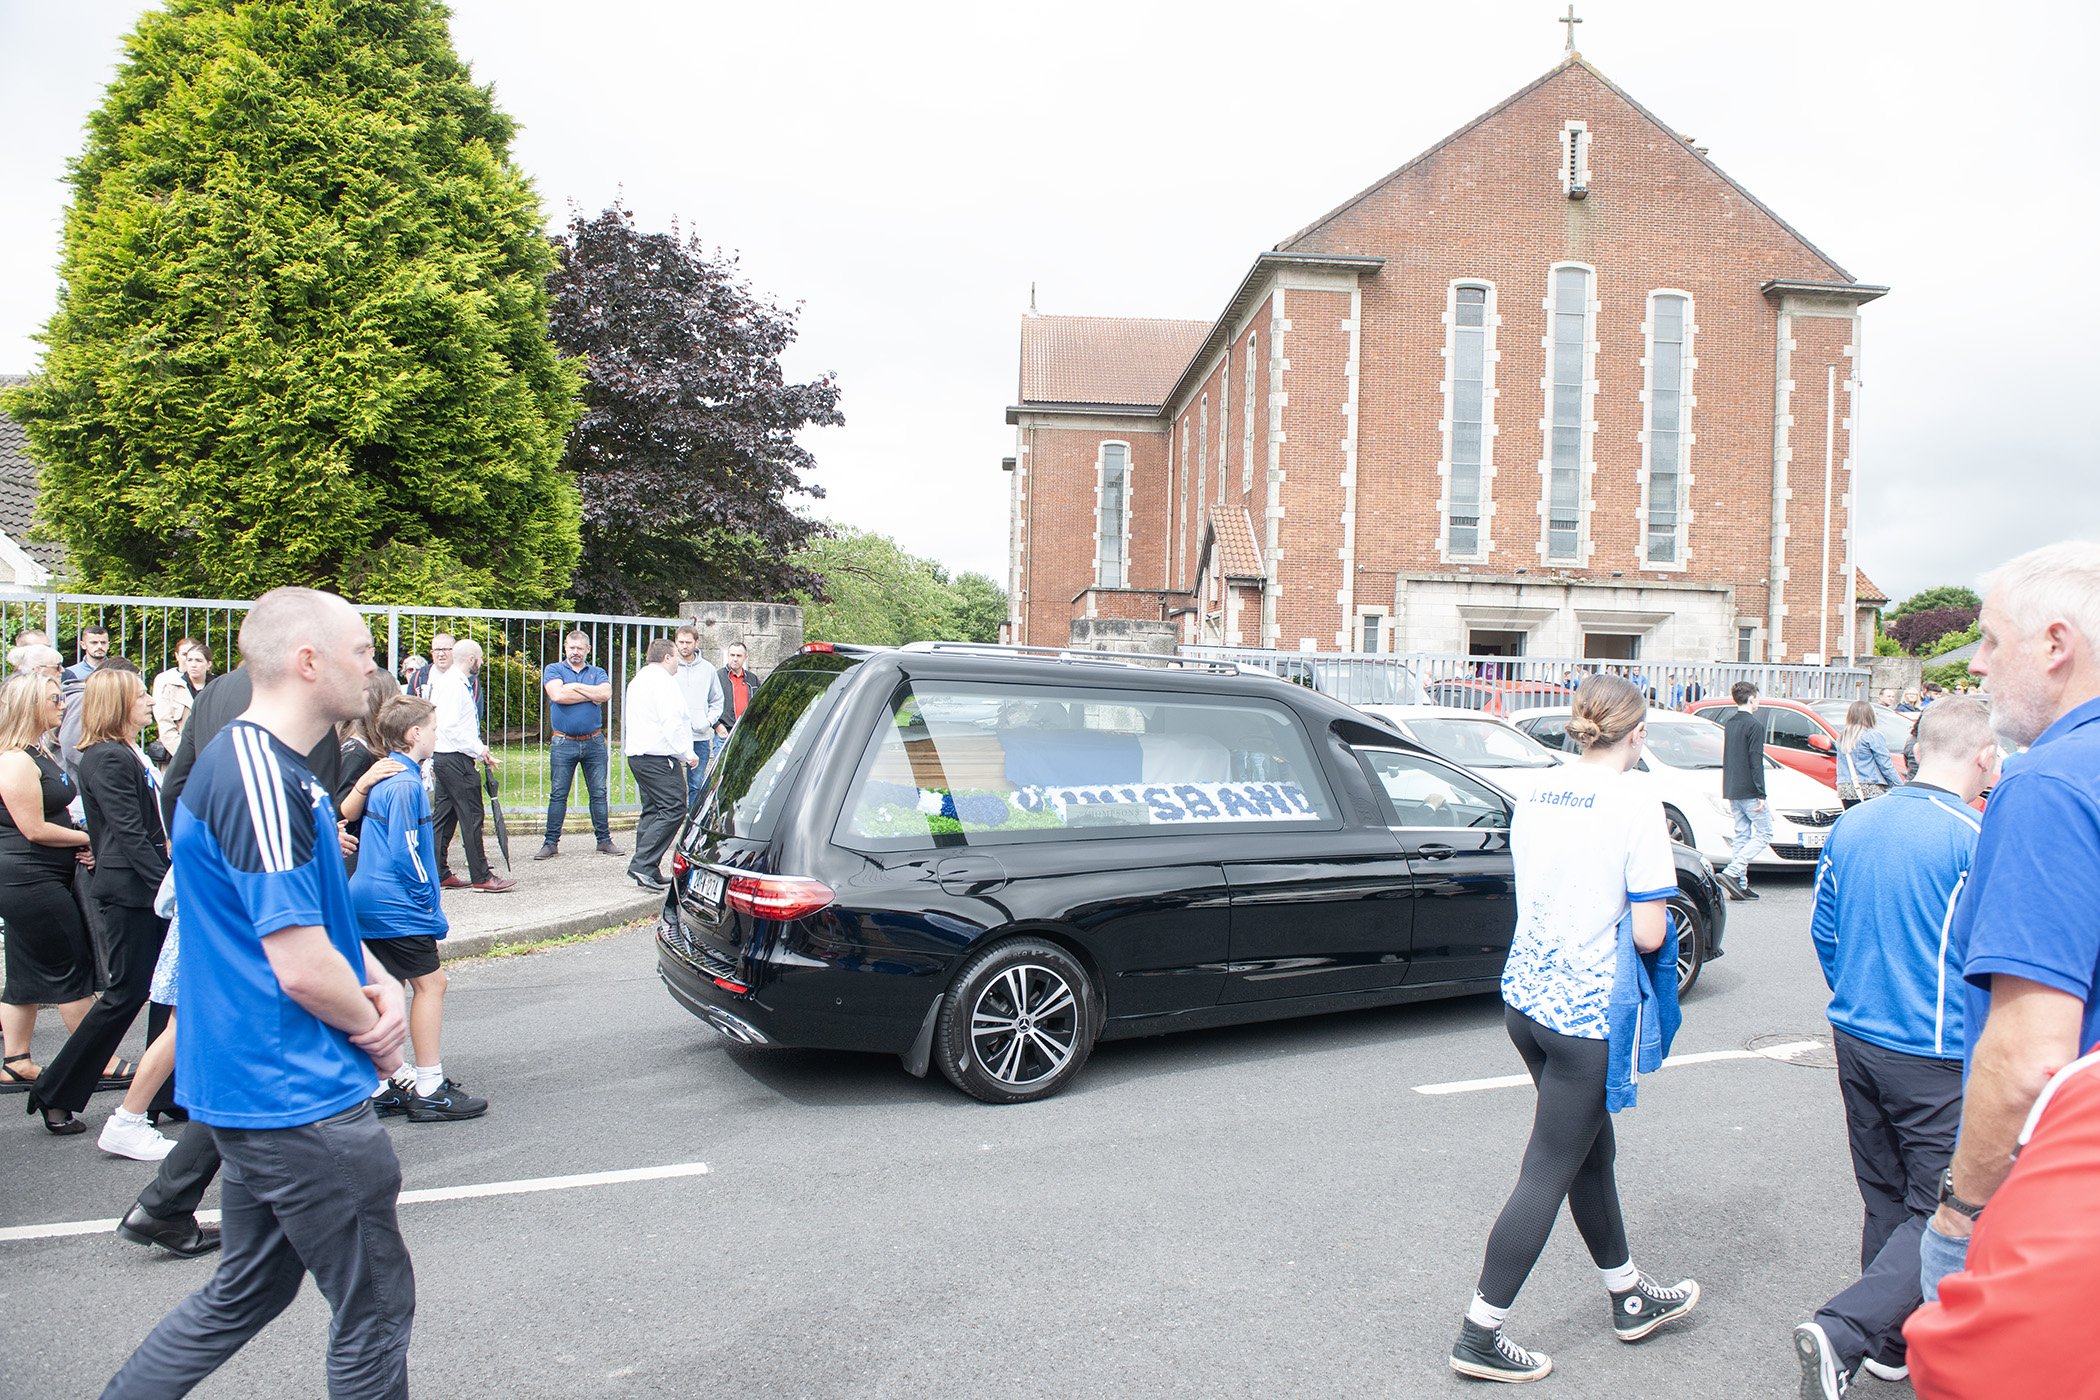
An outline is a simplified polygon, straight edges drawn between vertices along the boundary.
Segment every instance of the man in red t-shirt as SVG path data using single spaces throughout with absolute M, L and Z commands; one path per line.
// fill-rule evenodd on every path
M 723 699 L 723 708 L 716 727 L 718 736 L 725 738 L 744 714 L 752 697 L 763 678 L 746 668 L 747 652 L 743 643 L 734 643 L 725 650 L 726 663 L 718 673 Z
M 2072 1340 L 2089 1328 L 2095 1299 L 2100 1297 L 2100 1044 L 2090 1053 L 2060 1071 L 2039 1098 L 2020 1135 L 2015 1165 L 1976 1222 L 1963 1269 L 1940 1282 L 1939 1299 L 1914 1313 L 1905 1328 L 1911 1381 L 1920 1400 L 1992 1400 L 2012 1396 L 2046 1396 L 2053 1400 L 2100 1400 L 2100 1372 L 2079 1361 Z

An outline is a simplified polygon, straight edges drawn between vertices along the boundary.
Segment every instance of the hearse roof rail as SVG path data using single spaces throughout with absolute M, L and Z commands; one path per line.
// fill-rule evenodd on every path
M 909 643 L 898 649 L 904 652 L 1027 658 L 1145 669 L 1169 668 L 1223 675 L 1251 674 L 1255 672 L 1234 662 L 1140 653 L 1122 653 L 1066 648 L 980 643 L 923 641 Z

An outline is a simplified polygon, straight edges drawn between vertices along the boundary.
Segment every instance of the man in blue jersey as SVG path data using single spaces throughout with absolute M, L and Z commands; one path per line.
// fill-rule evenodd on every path
M 1848 810 L 1835 825 L 1817 868 L 1812 935 L 1832 997 L 1829 1007 L 1855 1176 L 1865 1209 L 1860 1278 L 1794 1330 L 1805 1396 L 1838 1400 L 1861 1365 L 1885 1380 L 1905 1374 L 1903 1323 L 1920 1304 L 1919 1239 L 1937 1202 L 1940 1178 L 1952 1155 L 1961 1111 L 1961 1055 L 1965 1042 L 1961 954 L 1947 939 L 1952 912 L 1970 871 L 1980 831 L 1979 815 L 1967 805 L 1995 779 L 1999 758 L 1987 708 L 1974 700 L 1948 700 L 1920 718 L 1919 767 L 1913 782 Z
M 254 699 L 198 757 L 176 807 L 170 854 L 182 902 L 183 1033 L 177 1044 L 177 1097 L 196 1125 L 208 1126 L 222 1158 L 222 1261 L 210 1282 L 177 1305 L 148 1336 L 104 1392 L 106 1400 L 185 1395 L 289 1304 L 310 1272 L 334 1310 L 327 1366 L 331 1398 L 407 1396 L 407 1354 L 414 1309 L 414 1275 L 396 1217 L 400 1164 L 368 1100 L 375 1078 L 399 1067 L 406 1027 L 399 984 L 365 964 L 329 793 L 302 758 L 338 722 L 364 713 L 364 683 L 374 669 L 372 638 L 359 616 L 337 596 L 285 587 L 258 598 L 239 632 Z
M 1921 1246 L 1924 1293 L 1935 1299 L 1939 1279 L 1960 1266 L 1974 1220 L 2009 1173 L 2020 1132 L 2043 1089 L 2058 1070 L 2100 1041 L 2100 811 L 2100 543 L 2079 541 L 2048 546 L 2020 557 L 1985 579 L 1980 648 L 1969 669 L 1985 680 L 1998 737 L 2030 751 L 2007 763 L 2005 775 L 1992 793 L 1971 879 L 1956 910 L 1950 938 L 1965 950 L 1967 1079 L 1958 1147 Z

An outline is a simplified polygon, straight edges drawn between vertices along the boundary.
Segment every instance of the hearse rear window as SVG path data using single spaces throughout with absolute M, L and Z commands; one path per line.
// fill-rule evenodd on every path
M 1056 687 L 920 682 L 901 684 L 863 757 L 842 812 L 841 839 L 852 847 L 909 849 L 1047 839 L 1064 835 L 1139 834 L 1299 827 L 1331 821 L 1336 810 L 1300 724 L 1286 708 L 1263 702 Z

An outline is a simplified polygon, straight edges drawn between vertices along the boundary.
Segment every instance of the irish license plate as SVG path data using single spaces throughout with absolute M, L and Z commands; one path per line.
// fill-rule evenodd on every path
M 697 873 L 696 889 L 699 898 L 703 904 L 717 907 L 721 904 L 725 888 L 725 877 L 718 873 L 704 870 Z
M 1806 849 L 1819 849 L 1824 845 L 1827 832 L 1821 829 L 1803 829 L 1800 833 L 1800 844 Z

